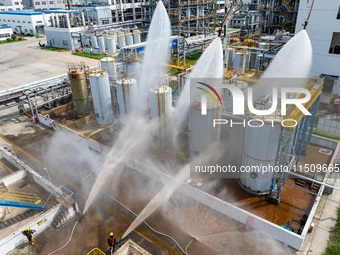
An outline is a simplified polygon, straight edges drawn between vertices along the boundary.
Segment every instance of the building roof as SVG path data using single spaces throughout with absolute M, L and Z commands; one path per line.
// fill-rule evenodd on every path
M 4 11 L 6 12 L 1 12 L 0 14 L 18 15 L 42 15 L 42 12 L 26 11 Z
M 11 26 L 0 26 L 0 29 L 6 29 L 11 28 Z

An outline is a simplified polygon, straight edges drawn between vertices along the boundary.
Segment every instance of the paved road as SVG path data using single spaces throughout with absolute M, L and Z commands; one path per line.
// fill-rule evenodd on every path
M 43 44 L 45 42 L 45 38 L 34 38 L 30 38 L 26 41 L 0 45 L 0 91 L 6 89 L 52 77 L 55 76 L 66 73 L 69 64 L 84 61 L 87 65 L 92 66 L 98 65 L 98 60 L 75 56 L 70 53 L 72 52 L 54 52 L 40 49 L 38 43 L 40 39 Z

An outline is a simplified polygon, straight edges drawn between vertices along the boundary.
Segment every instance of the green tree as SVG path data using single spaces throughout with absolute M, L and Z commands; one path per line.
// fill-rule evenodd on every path
M 11 35 L 12 40 L 16 40 L 17 36 L 14 34 Z

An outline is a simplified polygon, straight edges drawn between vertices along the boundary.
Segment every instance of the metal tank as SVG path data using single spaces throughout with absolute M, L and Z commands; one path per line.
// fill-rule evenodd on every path
M 222 100 L 224 109 L 228 111 L 228 112 L 232 112 L 233 110 L 233 98 L 232 94 L 229 89 L 223 88 L 222 91 Z M 245 97 L 246 99 L 247 97 L 247 93 L 248 83 L 245 81 L 243 81 L 237 80 L 236 79 L 229 82 L 228 83 L 228 84 L 233 85 L 237 87 L 242 90 Z M 244 102 L 245 104 L 246 106 L 246 102 Z
M 215 142 L 219 141 L 221 132 L 220 125 L 216 125 L 216 127 L 213 127 L 213 119 L 221 119 L 222 107 L 218 106 L 207 105 L 207 111 L 206 115 L 201 115 L 201 105 L 200 101 L 197 101 L 191 105 L 189 111 L 189 149 L 190 159 L 193 159 L 203 153 L 211 145 Z
M 159 125 L 153 134 L 153 139 L 152 143 L 154 148 L 158 148 L 165 149 L 171 146 L 172 136 L 171 137 L 172 125 L 172 90 L 169 86 L 165 85 L 161 85 L 155 87 L 150 90 L 150 94 L 149 98 L 151 119 L 159 119 L 155 122 Z
M 109 76 L 116 77 L 116 70 L 115 63 L 115 59 L 111 57 L 105 57 L 107 58 L 102 58 L 101 61 L 101 67 L 105 69 L 107 72 Z
M 79 115 L 84 115 L 89 114 L 88 90 L 87 88 L 86 75 L 84 70 L 80 68 L 70 68 L 68 74 L 69 79 L 72 93 L 72 96 L 74 104 L 76 110 Z
M 91 36 L 91 44 L 92 48 L 98 48 L 98 46 L 97 37 L 95 36 Z
M 119 47 L 122 48 L 126 46 L 125 36 L 123 32 L 122 34 L 119 34 L 118 37 Z
M 141 32 L 138 30 L 133 30 L 134 43 L 136 44 L 141 43 Z
M 125 61 L 123 65 L 123 69 L 124 75 L 125 75 L 129 78 L 137 78 L 138 72 L 139 74 L 140 66 L 140 62 L 138 60 L 130 59 L 132 60 Z
M 105 52 L 105 41 L 103 37 L 98 37 L 98 42 L 99 50 L 100 54 L 104 54 Z
M 111 97 L 110 88 L 109 78 L 108 73 L 101 69 L 94 69 L 96 70 L 91 70 L 89 78 L 90 78 L 90 82 L 93 101 L 96 117 L 97 123 L 101 125 L 105 125 L 112 124 L 114 119 L 113 112 Z
M 281 123 L 275 123 L 273 127 L 271 122 L 268 122 L 261 127 L 252 127 L 246 126 L 244 140 L 243 144 L 242 161 L 241 165 L 245 167 L 248 166 L 266 166 L 270 165 L 274 167 L 278 149 L 281 130 Z M 240 178 L 239 182 L 240 186 L 248 192 L 255 195 L 265 195 L 269 193 L 274 171 L 268 171 L 266 172 L 253 169 L 240 173 Z
M 227 51 L 225 62 L 227 66 L 233 66 L 233 65 L 235 50 L 231 48 L 230 47 Z
M 119 105 L 120 121 L 122 124 L 126 124 L 128 115 L 136 110 L 137 94 L 138 93 L 137 88 L 137 84 L 135 79 L 119 79 L 121 80 L 117 80 L 117 93 Z
M 269 49 L 269 43 L 260 42 L 259 45 L 259 49 L 267 49 L 265 50 Z
M 111 37 L 107 39 L 107 50 L 109 55 L 113 55 L 116 54 L 116 50 L 117 48 L 116 44 L 116 40 L 115 38 L 111 38 Z
M 126 38 L 126 42 L 127 46 L 129 46 L 133 45 L 133 38 L 132 33 L 127 33 L 125 34 Z
M 233 64 L 234 68 L 237 68 L 237 74 L 239 74 L 243 75 L 245 70 L 243 69 L 249 69 L 250 56 L 249 53 L 240 52 L 236 52 L 234 55 L 234 59 Z

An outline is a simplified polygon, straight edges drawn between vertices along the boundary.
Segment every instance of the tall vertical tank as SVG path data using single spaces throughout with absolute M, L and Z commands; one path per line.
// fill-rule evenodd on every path
M 114 119 L 113 112 L 111 97 L 109 79 L 108 73 L 101 69 L 97 69 L 90 72 L 90 82 L 93 101 L 96 117 L 97 123 L 101 125 L 105 125 L 112 124 Z
M 222 97 L 223 105 L 224 109 L 230 112 L 234 111 L 233 110 L 233 96 L 229 89 L 223 88 L 222 91 Z M 246 99 L 248 84 L 246 81 L 235 80 L 231 82 L 230 83 L 230 84 L 235 86 L 242 90 L 245 97 Z M 246 102 L 245 103 L 246 105 Z
M 136 110 L 137 94 L 138 93 L 137 88 L 137 84 L 135 79 L 119 79 L 121 80 L 117 80 L 117 93 L 119 104 L 120 121 L 122 124 L 126 124 L 128 115 Z
M 105 57 L 107 58 L 102 58 L 101 61 L 101 67 L 105 69 L 106 69 L 107 72 L 109 76 L 115 77 L 116 75 L 115 61 L 114 58 L 110 57 Z
M 140 62 L 138 60 L 134 60 L 132 59 L 125 62 L 124 61 L 123 70 L 125 75 L 130 78 L 137 78 L 137 75 L 140 69 Z
M 125 36 L 124 33 L 123 34 L 119 34 L 118 37 L 119 47 L 122 48 L 126 46 Z
M 79 68 L 73 68 L 69 69 L 68 75 L 71 87 L 72 93 L 73 102 L 78 114 L 81 115 L 89 114 L 88 90 L 87 87 L 85 71 L 83 69 Z
M 247 166 L 265 166 L 272 165 L 274 168 L 279 144 L 279 139 L 281 131 L 281 123 L 277 122 L 272 126 L 272 122 L 266 122 L 264 119 L 265 123 L 262 127 L 250 127 L 248 124 L 245 129 L 245 133 L 243 145 L 242 160 L 242 166 L 246 167 Z M 254 168 L 253 171 L 246 171 L 240 174 L 240 178 L 239 182 L 240 186 L 248 192 L 257 195 L 265 195 L 269 193 L 274 171 L 256 171 Z M 254 122 L 252 125 L 256 125 Z
M 100 54 L 104 54 L 105 52 L 105 41 L 103 37 L 98 37 L 98 42 L 99 50 Z
M 233 65 L 235 50 L 231 48 L 230 47 L 227 51 L 225 62 L 227 66 L 233 66 Z
M 141 43 L 141 32 L 138 30 L 133 30 L 134 43 L 136 44 Z
M 236 69 L 237 67 L 237 73 L 240 74 L 244 74 L 245 69 L 249 69 L 250 56 L 249 53 L 237 52 L 236 52 L 234 56 L 234 60 L 233 65 Z
M 189 149 L 190 159 L 197 157 L 205 151 L 211 145 L 215 142 L 219 141 L 221 132 L 220 125 L 216 125 L 216 127 L 213 127 L 213 119 L 221 119 L 222 109 L 220 106 L 207 105 L 207 111 L 206 115 L 201 115 L 201 103 L 198 101 L 190 106 L 189 113 Z
M 154 133 L 153 138 L 153 143 L 154 147 L 163 149 L 168 148 L 171 144 L 172 138 L 171 134 L 172 128 L 172 90 L 169 86 L 165 85 L 161 85 L 155 87 L 150 90 L 150 98 L 149 96 L 150 107 L 151 119 L 155 120 L 158 125 L 157 129 Z
M 116 42 L 115 38 L 108 38 L 107 41 L 107 48 L 108 54 L 112 56 L 112 55 L 116 54 Z
M 92 48 L 98 48 L 98 46 L 97 37 L 95 36 L 91 36 L 91 44 Z
M 126 42 L 127 46 L 133 45 L 133 38 L 132 33 L 127 33 L 125 34 L 126 36 Z

